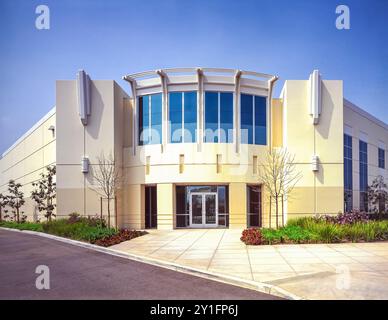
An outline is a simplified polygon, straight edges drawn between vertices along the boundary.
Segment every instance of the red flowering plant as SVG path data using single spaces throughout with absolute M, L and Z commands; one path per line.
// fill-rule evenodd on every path
M 244 230 L 240 239 L 243 242 L 247 245 L 259 245 L 263 243 L 263 240 L 261 230 L 257 228 L 249 228 Z

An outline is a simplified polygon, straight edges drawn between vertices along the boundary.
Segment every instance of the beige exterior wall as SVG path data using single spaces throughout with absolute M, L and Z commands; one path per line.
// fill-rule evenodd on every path
M 287 80 L 283 90 L 283 145 L 290 152 L 295 155 L 295 161 L 297 165 L 297 170 L 302 173 L 302 177 L 291 194 L 286 204 L 287 219 L 303 216 L 307 214 L 331 214 L 343 211 L 343 94 L 342 81 L 326 80 L 322 81 L 322 105 L 318 123 L 314 124 L 309 108 L 309 81 L 299 80 Z M 318 171 L 312 171 L 312 155 L 317 155 L 319 159 Z
M 56 151 L 56 132 L 48 129 L 56 126 L 55 115 L 55 108 L 54 108 L 39 121 L 11 147 L 5 151 L 0 159 L 0 193 L 8 194 L 8 182 L 11 178 L 22 185 L 21 191 L 24 192 L 26 203 L 22 209 L 29 220 L 44 219 L 43 213 L 39 213 L 36 208 L 35 203 L 30 197 L 31 192 L 33 189 L 32 183 L 40 179 L 42 174 L 47 166 L 55 165 L 56 161 L 55 153 Z
M 57 159 L 57 199 L 58 205 L 57 209 L 58 217 L 63 217 L 73 212 L 92 216 L 100 214 L 100 191 L 92 177 L 91 171 L 97 167 L 97 157 L 103 152 L 107 156 L 111 153 L 115 157 L 118 170 L 122 168 L 122 153 L 124 141 L 124 109 L 128 104 L 126 100 L 130 99 L 121 88 L 113 81 L 103 80 L 91 81 L 91 114 L 88 118 L 88 122 L 85 127 L 79 118 L 76 88 L 76 81 L 70 80 L 57 81 L 56 88 L 57 121 L 58 125 L 57 132 L 57 140 L 58 146 L 56 155 Z M 120 196 L 117 205 L 118 222 L 122 223 L 124 219 L 123 207 L 124 202 Z M 81 160 L 85 155 L 89 160 L 89 173 L 81 173 Z M 111 225 L 115 224 L 114 201 L 111 201 Z M 103 200 L 103 214 L 107 217 L 107 201 Z M 119 195 L 125 192 L 120 190 Z
M 353 190 L 353 209 L 360 209 L 360 204 L 359 153 L 359 140 L 362 140 L 368 144 L 368 185 L 370 185 L 375 177 L 379 175 L 383 176 L 388 185 L 388 172 L 387 168 L 388 152 L 388 125 L 367 113 L 350 102 L 346 100 L 344 102 L 344 117 L 345 133 L 352 137 Z M 378 165 L 378 148 L 385 149 L 385 169 L 379 168 Z

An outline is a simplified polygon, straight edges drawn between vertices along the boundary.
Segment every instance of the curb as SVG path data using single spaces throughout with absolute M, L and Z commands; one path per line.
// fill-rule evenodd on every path
M 12 228 L 0 227 L 0 229 L 9 231 L 25 233 L 55 240 L 80 247 L 100 252 L 114 256 L 145 263 L 171 270 L 184 273 L 215 281 L 224 283 L 249 289 L 279 297 L 290 300 L 304 300 L 305 298 L 301 297 L 279 287 L 274 285 L 256 281 L 243 279 L 227 275 L 220 274 L 205 270 L 199 269 L 161 260 L 129 253 L 107 248 L 84 242 L 61 237 L 36 231 L 13 229 Z

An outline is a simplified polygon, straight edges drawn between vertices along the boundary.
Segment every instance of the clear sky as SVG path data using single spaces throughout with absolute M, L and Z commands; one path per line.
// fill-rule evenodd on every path
M 306 79 L 313 69 L 319 69 L 325 79 L 344 79 L 344 96 L 388 124 L 388 26 L 388 0 L 258 0 L 221 1 L 217 0 L 196 1 L 192 0 L 109 0 L 0 0 L 0 151 L 1 153 L 55 105 L 55 79 L 74 79 L 77 70 L 83 68 L 95 79 L 114 79 L 130 93 L 127 83 L 121 80 L 122 75 L 152 69 L 194 66 L 236 68 L 274 74 L 280 77 L 275 94 L 279 95 L 284 79 Z M 35 9 L 40 3 L 50 7 L 50 30 L 36 30 L 35 25 Z M 335 10 L 338 4 L 347 4 L 350 9 L 350 30 L 337 30 L 335 26 L 336 15 Z

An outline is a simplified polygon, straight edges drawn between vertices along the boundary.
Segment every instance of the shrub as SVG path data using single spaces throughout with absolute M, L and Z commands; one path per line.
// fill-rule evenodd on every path
M 262 235 L 260 229 L 256 228 L 248 228 L 243 231 L 242 235 L 243 236 L 239 239 L 247 245 L 257 245 L 262 244 Z
M 290 220 L 286 227 L 278 229 L 261 229 L 261 244 L 297 243 L 335 243 L 340 242 L 381 241 L 388 240 L 388 221 L 376 221 L 364 219 L 364 215 L 353 214 L 352 219 L 344 218 L 341 214 L 339 218 L 335 217 L 328 219 L 325 217 L 305 217 L 294 220 Z
M 97 216 L 92 217 L 88 217 L 87 220 L 88 225 L 91 226 L 95 227 L 99 226 L 100 227 L 105 228 L 107 227 L 105 219 L 102 219 L 96 215 Z
M 341 213 L 336 216 L 324 216 L 327 222 L 331 222 L 333 223 L 345 225 L 346 224 L 353 224 L 359 222 L 367 222 L 369 219 L 369 215 L 365 212 L 353 211 L 345 213 Z
M 291 243 L 306 243 L 315 242 L 317 239 L 316 235 L 310 231 L 303 228 L 299 226 L 294 225 L 276 229 L 262 229 L 263 242 L 268 244 Z
M 113 235 L 117 233 L 117 231 L 113 229 L 109 228 L 103 228 L 99 226 L 89 226 L 87 219 L 81 218 L 78 222 L 74 222 L 74 219 L 70 224 L 67 219 L 61 219 L 47 222 L 43 223 L 43 228 L 44 232 L 60 236 L 65 237 L 71 238 L 77 240 L 82 240 L 92 242 L 104 237 Z
M 69 214 L 69 217 L 67 221 L 68 224 L 71 224 L 79 222 L 81 219 L 80 215 L 76 212 L 71 212 L 73 213 Z
M 104 237 L 100 239 L 95 240 L 93 243 L 97 245 L 106 247 L 121 243 L 121 242 L 133 239 L 134 238 L 147 234 L 148 233 L 144 231 L 140 231 L 124 229 L 119 231 L 121 232 L 114 235 Z
M 324 222 L 318 222 L 315 224 L 311 224 L 310 227 L 311 232 L 315 233 L 320 241 L 320 242 L 329 243 L 334 243 L 341 242 L 341 241 L 343 237 L 343 232 L 340 226 L 337 225 L 332 223 Z
M 356 242 L 364 241 L 368 242 L 373 241 L 382 241 L 388 239 L 388 221 L 371 221 L 367 223 L 356 223 L 352 225 L 344 226 L 344 234 L 345 238 L 349 241 Z
M 112 228 L 106 228 L 105 221 L 100 219 L 97 217 L 85 218 L 80 216 L 76 213 L 72 213 L 69 219 L 60 219 L 49 221 L 42 223 L 34 223 L 26 222 L 20 223 L 4 221 L 0 222 L 1 227 L 13 228 L 21 230 L 30 230 L 39 232 L 43 232 L 76 240 L 86 241 L 103 246 L 109 246 L 141 236 L 148 232 L 124 229 L 120 231 L 118 231 Z

